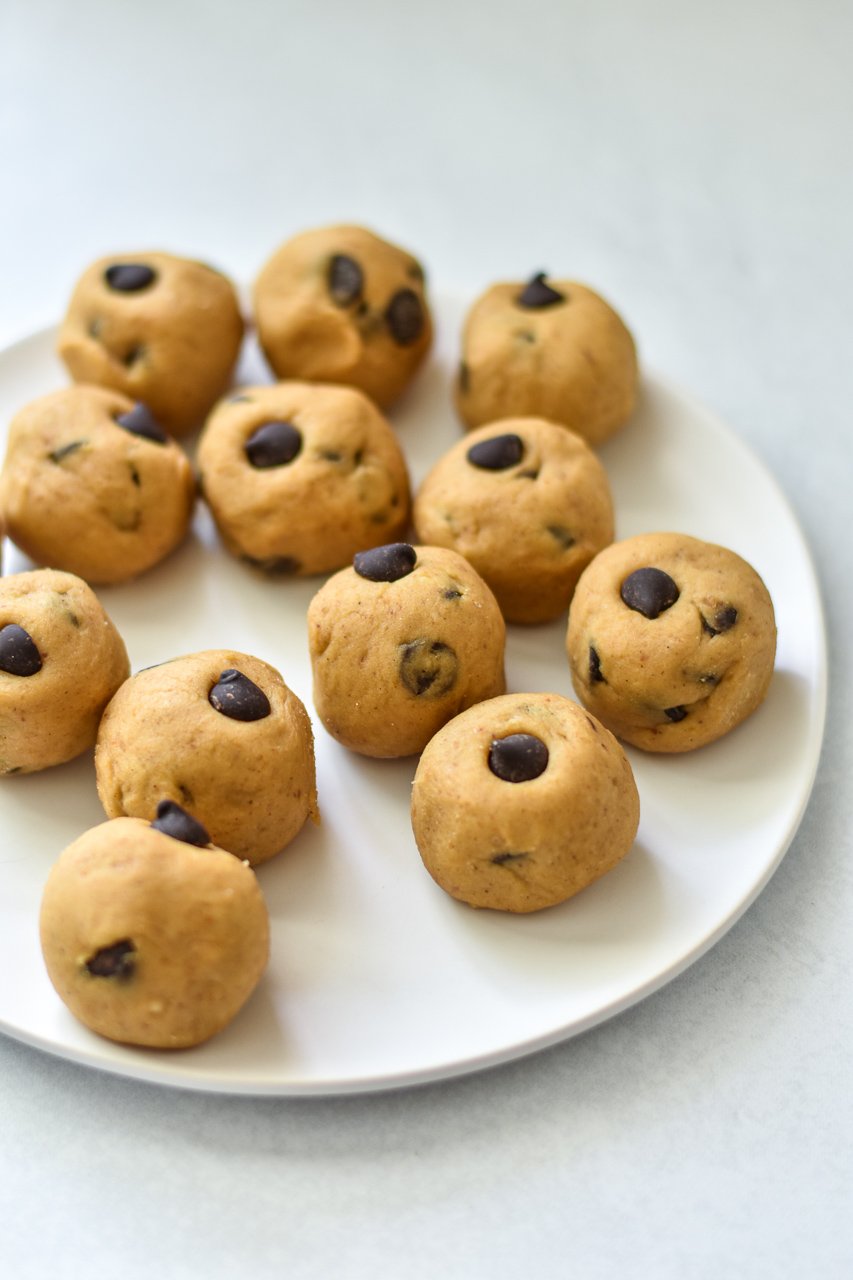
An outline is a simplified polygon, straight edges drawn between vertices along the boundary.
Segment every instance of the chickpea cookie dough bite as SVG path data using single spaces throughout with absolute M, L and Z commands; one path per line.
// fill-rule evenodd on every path
M 66 1007 L 89 1029 L 113 1041 L 156 1048 L 177 1049 L 198 1045 L 223 1029 L 246 1003 L 266 968 L 269 951 L 269 916 L 254 873 L 247 864 L 211 844 L 206 830 L 187 812 L 168 801 L 160 805 L 153 824 L 138 818 L 115 818 L 87 831 L 64 850 L 49 874 L 43 894 L 39 921 L 42 953 L 50 980 Z
M 124 642 L 90 587 L 78 577 L 59 571 L 42 569 L 7 576 L 0 581 L 0 776 L 37 771 L 68 761 L 94 746 L 99 722 L 106 704 L 130 673 Z
M 235 288 L 226 276 L 206 264 L 161 252 L 147 252 L 101 258 L 88 267 L 76 284 L 59 335 L 58 352 L 74 381 L 111 388 L 147 405 L 157 421 L 172 434 L 182 436 L 197 428 L 212 405 L 226 391 L 241 347 L 244 325 Z
M 570 610 L 567 646 L 574 688 L 583 704 L 622 740 L 651 752 L 672 753 L 698 748 L 728 733 L 758 707 L 767 693 L 775 661 L 776 629 L 772 599 L 757 572 L 733 551 L 680 533 L 652 533 L 617 542 L 600 553 L 581 577 Z
M 452 550 L 399 543 L 358 553 L 352 567 L 340 571 L 321 588 L 308 607 L 308 631 L 316 710 L 329 733 L 347 748 L 368 756 L 386 758 L 417 754 L 441 726 L 465 708 L 505 690 L 504 664 L 505 624 L 493 594 L 468 562 Z
M 422 266 L 412 255 L 359 226 L 336 226 L 306 231 L 285 242 L 270 258 L 257 277 L 254 289 L 254 309 L 260 343 L 278 378 L 350 384 L 362 390 L 384 409 L 394 402 L 409 383 L 432 343 L 432 326 Z
M 638 377 L 634 339 L 621 318 L 603 298 L 586 286 L 573 281 L 553 280 L 540 273 L 526 283 L 501 283 L 493 285 L 472 305 L 465 322 L 460 366 L 455 388 L 457 410 L 466 426 L 472 428 L 506 417 L 539 416 L 572 428 L 595 448 L 626 424 L 635 407 Z
M 502 420 L 479 429 L 453 446 L 434 466 L 415 497 L 414 514 L 415 531 L 420 542 L 449 547 L 466 557 L 492 589 L 508 622 L 537 623 L 555 618 L 566 609 L 582 570 L 613 537 L 613 505 L 606 471 L 588 446 L 572 431 L 537 417 Z
M 246 389 L 218 404 L 202 432 L 197 457 L 203 494 L 212 511 L 224 543 L 232 553 L 268 571 L 309 575 L 333 571 L 350 562 L 355 552 L 400 537 L 407 531 L 410 511 L 409 482 L 404 456 L 390 425 L 366 395 L 354 388 L 292 381 Z
M 610 870 L 630 851 L 639 824 L 639 799 L 630 764 L 614 736 L 574 702 L 554 693 L 509 694 L 478 704 L 444 726 L 428 744 L 417 767 L 412 794 L 412 827 L 425 868 L 446 893 L 472 906 L 519 913 L 535 911 L 567 900 Z
M 309 817 L 317 821 L 315 767 L 312 730 L 305 708 L 275 668 L 255 657 L 227 650 L 209 650 L 180 657 L 141 671 L 123 684 L 107 708 L 98 733 L 95 757 L 97 790 L 107 817 L 132 816 L 152 821 L 162 800 L 170 800 L 186 808 L 207 828 L 214 844 L 255 865 L 270 859 L 295 837 Z
M 117 392 L 89 386 L 72 386 L 36 399 L 18 413 L 10 426 L 7 452 L 0 477 L 0 505 L 4 511 L 8 535 L 32 560 L 74 573 L 97 585 L 127 581 L 159 563 L 186 538 L 195 500 L 195 480 L 190 461 L 143 404 L 133 402 Z

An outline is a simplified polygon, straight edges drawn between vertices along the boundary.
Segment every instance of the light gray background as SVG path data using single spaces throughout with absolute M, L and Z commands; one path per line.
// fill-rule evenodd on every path
M 58 318 L 78 270 L 102 251 L 157 245 L 211 260 L 248 279 L 276 244 L 293 231 L 329 221 L 361 220 L 418 251 L 437 286 L 474 294 L 495 278 L 521 276 L 540 266 L 589 281 L 616 301 L 638 336 L 644 360 L 707 403 L 744 435 L 784 487 L 806 531 L 823 584 L 833 660 L 827 740 L 815 791 L 799 835 L 768 889 L 728 936 L 679 980 L 614 1021 L 553 1050 L 483 1075 L 393 1095 L 296 1103 L 183 1094 L 89 1072 L 0 1037 L 0 1258 L 9 1277 L 147 1276 L 436 1277 L 843 1277 L 851 1275 L 851 978 L 853 949 L 850 817 L 851 445 L 853 7 L 827 0 L 504 3 L 203 3 L 199 0 L 5 0 L 0 5 L 0 343 Z

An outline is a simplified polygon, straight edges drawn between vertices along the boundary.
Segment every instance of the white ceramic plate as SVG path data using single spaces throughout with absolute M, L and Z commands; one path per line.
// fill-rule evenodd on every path
M 281 856 L 259 869 L 273 924 L 271 967 L 251 1001 L 226 1031 L 204 1046 L 179 1053 L 133 1050 L 100 1039 L 75 1022 L 50 987 L 39 953 L 37 919 L 42 886 L 52 861 L 70 840 L 102 819 L 90 756 L 39 775 L 3 779 L 0 799 L 0 1028 L 23 1041 L 90 1066 L 169 1085 L 242 1093 L 300 1095 L 375 1090 L 446 1077 L 515 1058 L 589 1028 L 663 985 L 714 944 L 756 897 L 779 863 L 799 824 L 817 768 L 825 710 L 825 639 L 817 585 L 807 549 L 787 502 L 763 466 L 727 427 L 659 378 L 647 375 L 637 418 L 601 452 L 614 489 L 618 537 L 651 530 L 678 530 L 728 545 L 759 569 L 775 601 L 779 630 L 778 667 L 765 705 L 727 739 L 685 757 L 654 757 L 630 750 L 643 806 L 636 847 L 617 869 L 566 905 L 525 917 L 473 911 L 443 895 L 423 869 L 411 834 L 407 803 L 416 761 L 368 761 L 345 752 L 315 722 L 322 829 L 306 829 Z M 222 551 L 203 507 L 190 540 L 171 559 L 136 582 L 98 592 L 127 643 L 134 670 L 194 650 L 223 646 L 250 652 L 274 664 L 312 709 L 304 614 L 319 581 L 264 581 Z M 439 349 L 394 418 L 416 482 L 460 433 L 447 393 L 457 345 L 459 308 L 441 306 Z M 509 690 L 571 692 L 562 621 L 542 628 L 509 628 L 507 669 Z M 0 424 L 29 400 L 66 382 L 45 331 L 0 354 Z M 31 566 L 6 543 L 6 573 Z M 241 380 L 258 380 L 257 356 L 249 349 Z

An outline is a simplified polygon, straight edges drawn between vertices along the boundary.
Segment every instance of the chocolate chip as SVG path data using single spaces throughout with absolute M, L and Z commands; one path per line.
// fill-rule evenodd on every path
M 221 673 L 217 682 L 212 688 L 208 696 L 211 704 L 218 712 L 232 719 L 245 722 L 259 720 L 271 714 L 271 705 L 265 693 L 243 673 L 235 669 L 227 669 Z
M 682 721 L 687 715 L 687 709 L 683 706 L 675 706 L 667 709 L 666 708 L 664 713 L 668 718 L 671 721 L 676 723 Z
M 127 350 L 122 358 L 122 362 L 128 369 L 146 357 L 147 349 L 143 344 L 136 344 Z
M 605 678 L 601 672 L 600 661 L 600 656 L 593 646 L 589 646 L 589 678 L 591 683 L 601 682 L 606 683 Z
M 443 598 L 448 600 L 461 599 L 463 593 L 458 587 L 447 587 L 442 592 Z
M 175 839 L 201 848 L 210 844 L 210 837 L 204 826 L 173 800 L 163 800 L 158 803 L 155 820 L 150 824 L 153 828 Z
M 511 863 L 519 862 L 528 859 L 529 854 L 525 852 L 502 852 L 492 856 L 490 860 L 494 865 L 505 865 Z
M 630 608 L 641 613 L 649 619 L 654 619 L 677 602 L 680 594 L 679 589 L 673 579 L 662 570 L 652 567 L 644 567 L 634 571 L 623 581 L 620 593 L 622 601 Z
M 156 272 L 152 267 L 141 263 L 116 263 L 107 268 L 104 274 L 106 282 L 111 289 L 120 292 L 138 292 L 151 286 L 156 281 Z
M 420 638 L 401 647 L 400 675 L 403 685 L 414 695 L 437 699 L 450 691 L 456 683 L 458 664 L 455 650 L 442 642 Z
M 100 949 L 85 962 L 86 969 L 92 976 L 128 980 L 134 973 L 136 952 L 133 941 L 125 939 Z
M 480 441 L 469 448 L 466 455 L 468 462 L 477 468 L 496 471 L 508 469 L 521 461 L 524 453 L 524 443 L 517 434 L 507 433 Z
M 414 547 L 407 543 L 399 542 L 385 545 L 355 554 L 353 561 L 354 570 L 360 576 L 374 582 L 391 582 L 399 580 L 413 571 L 416 563 L 416 553 Z
M 562 526 L 556 525 L 548 525 L 546 530 L 560 545 L 564 549 L 569 549 L 576 544 L 576 540 L 569 530 Z
M 717 609 L 714 615 L 713 624 L 703 615 L 702 619 L 703 629 L 712 636 L 725 632 L 733 627 L 738 617 L 738 610 L 732 606 L 724 606 Z
M 301 432 L 291 422 L 274 420 L 264 423 L 254 431 L 244 444 L 244 451 L 251 465 L 258 469 L 265 469 L 288 464 L 296 458 L 302 448 L 303 440 Z
M 364 277 L 360 265 L 352 258 L 343 254 L 336 254 L 331 260 L 328 273 L 328 289 L 333 302 L 340 307 L 347 307 L 359 299 L 363 291 Z
M 169 436 L 156 420 L 151 412 L 144 403 L 138 401 L 129 412 L 116 416 L 115 420 L 118 425 L 127 431 L 155 443 L 164 444 L 169 442 Z
M 48 455 L 49 459 L 56 464 L 58 464 L 86 444 L 88 440 L 80 439 L 68 443 L 52 451 Z
M 523 733 L 509 735 L 492 741 L 488 756 L 489 767 L 493 774 L 502 780 L 513 783 L 519 783 L 532 780 L 541 775 L 548 765 L 549 752 L 545 743 L 534 735 Z
M 530 309 L 542 309 L 567 300 L 565 295 L 559 292 L 546 283 L 545 273 L 541 272 L 533 276 L 516 299 L 517 305 Z
M 34 641 L 27 631 L 17 624 L 11 623 L 0 628 L 0 670 L 19 677 L 29 677 L 40 671 L 43 665 L 40 653 Z
M 404 288 L 394 294 L 385 311 L 385 319 L 393 339 L 398 345 L 405 346 L 411 345 L 417 341 L 423 331 L 425 322 L 422 306 L 418 296 L 412 289 Z

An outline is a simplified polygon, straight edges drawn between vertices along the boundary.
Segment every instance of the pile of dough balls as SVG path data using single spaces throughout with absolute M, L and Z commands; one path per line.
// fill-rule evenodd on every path
M 474 907 L 524 914 L 563 903 L 610 870 L 630 851 L 640 822 L 638 789 L 622 743 L 659 754 L 694 750 L 728 733 L 761 705 L 773 674 L 776 633 L 772 601 L 756 570 L 734 552 L 682 533 L 653 531 L 614 543 L 616 511 L 598 447 L 630 423 L 640 376 L 633 335 L 615 309 L 588 285 L 538 272 L 527 280 L 493 284 L 471 305 L 452 393 L 465 435 L 432 466 L 414 494 L 405 453 L 388 414 L 408 391 L 432 348 L 433 326 L 423 266 L 410 252 L 357 225 L 304 231 L 283 243 L 261 267 L 250 293 L 251 323 L 274 380 L 234 385 L 247 324 L 235 284 L 205 263 L 158 251 L 124 253 L 92 262 L 74 286 L 57 345 L 73 384 L 25 405 L 12 421 L 0 481 L 0 527 L 38 567 L 0 579 L 0 775 L 46 770 L 94 747 L 97 789 L 108 820 L 72 841 L 49 873 L 41 908 L 41 944 L 50 980 L 73 1014 L 98 1034 L 129 1044 L 175 1048 L 201 1043 L 228 1025 L 256 988 L 269 959 L 269 918 L 255 872 L 318 817 L 313 731 L 307 711 L 274 666 L 252 655 L 218 647 L 166 660 L 131 677 L 126 647 L 89 584 L 118 584 L 148 573 L 185 543 L 198 496 L 208 505 L 224 550 L 265 575 L 327 576 L 307 609 L 315 713 L 328 733 L 348 749 L 375 758 L 418 756 L 411 805 L 413 836 L 427 871 L 447 894 Z M 567 654 L 578 703 L 553 693 L 506 692 L 506 622 L 534 627 L 569 610 Z M 198 432 L 193 462 L 181 442 Z

